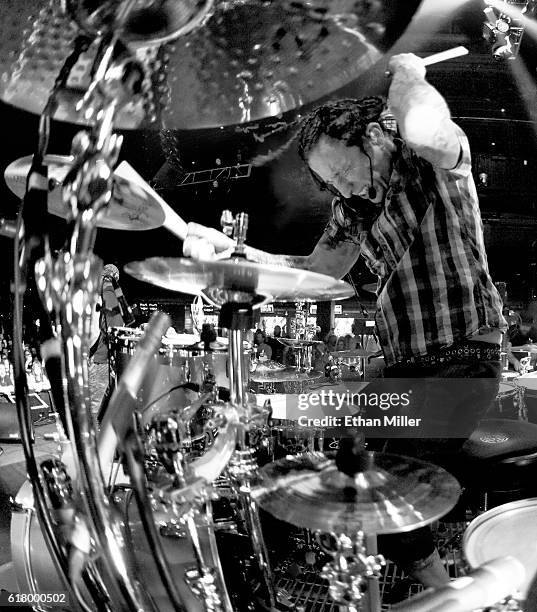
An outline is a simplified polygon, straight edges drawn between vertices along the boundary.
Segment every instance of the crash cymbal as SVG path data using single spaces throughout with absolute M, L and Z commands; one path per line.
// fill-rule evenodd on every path
M 164 1 L 157 3 L 138 3 L 122 37 L 146 68 L 148 77 L 142 93 L 134 97 L 117 115 L 115 127 L 126 129 L 146 127 L 148 121 L 154 121 L 155 129 L 202 128 L 244 123 L 275 116 L 316 100 L 350 82 L 372 67 L 382 55 L 376 45 L 382 41 L 390 13 L 388 0 L 373 2 L 365 0 L 313 0 L 255 0 L 230 2 L 203 0 Z M 62 66 L 72 50 L 80 26 L 92 36 L 99 25 L 115 20 L 109 9 L 118 3 L 75 0 L 67 2 L 75 21 L 62 11 L 62 3 L 42 0 L 3 0 L 0 22 L 0 99 L 17 107 L 40 115 Z M 88 121 L 76 105 L 88 89 L 90 72 L 96 52 L 96 44 L 92 44 L 72 68 L 66 84 L 59 92 L 55 119 L 84 124 Z M 177 41 L 160 47 L 155 43 L 178 37 Z
M 151 191 L 136 183 L 116 173 L 114 177 L 113 199 L 102 213 L 97 223 L 97 227 L 118 230 L 137 231 L 153 229 L 160 227 L 164 224 L 166 216 L 159 202 L 152 196 Z M 44 162 L 48 166 L 49 186 L 48 207 L 49 213 L 65 219 L 67 215 L 67 209 L 62 199 L 62 184 L 73 162 L 73 158 L 69 156 L 55 155 L 46 155 Z M 6 183 L 13 193 L 20 198 L 24 197 L 26 185 L 26 179 L 32 160 L 32 156 L 26 156 L 13 162 L 6 168 L 4 175 Z
M 409 531 L 428 524 L 447 513 L 455 505 L 460 493 L 460 487 L 454 477 L 440 467 L 411 458 L 395 455 L 366 452 L 366 467 L 352 478 L 337 470 L 335 462 L 321 453 L 308 453 L 282 459 L 264 466 L 260 471 L 260 484 L 254 488 L 253 495 L 261 507 L 279 519 L 307 529 L 350 534 L 360 529 L 369 534 L 385 534 Z
M 316 380 L 323 377 L 325 373 L 316 371 L 304 372 L 299 371 L 294 368 L 286 368 L 281 371 L 260 371 L 256 370 L 250 374 L 250 380 L 259 383 L 270 383 L 293 382 L 292 381 L 301 382 Z
M 271 265 L 253 263 L 239 258 L 215 261 L 196 261 L 184 258 L 153 257 L 145 260 L 132 262 L 123 267 L 126 272 L 137 279 L 173 291 L 195 295 L 201 293 L 219 305 L 232 300 L 234 294 L 266 297 L 273 300 L 290 301 L 302 300 L 310 301 L 334 300 L 347 298 L 353 295 L 352 287 L 344 282 L 325 275 L 304 270 Z

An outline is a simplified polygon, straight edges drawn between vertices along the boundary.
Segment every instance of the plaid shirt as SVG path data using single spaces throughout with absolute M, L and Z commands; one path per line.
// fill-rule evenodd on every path
M 489 275 L 483 236 L 483 229 L 475 186 L 471 172 L 471 158 L 467 138 L 459 127 L 461 154 L 456 167 L 451 170 L 436 168 L 416 155 L 399 138 L 388 190 L 382 208 L 372 212 L 358 212 L 341 202 L 334 205 L 333 213 L 325 232 L 335 245 L 343 240 L 355 242 L 370 269 L 378 276 L 376 323 L 387 366 L 410 358 L 429 354 L 467 338 L 474 334 L 507 327 L 502 314 L 502 301 Z

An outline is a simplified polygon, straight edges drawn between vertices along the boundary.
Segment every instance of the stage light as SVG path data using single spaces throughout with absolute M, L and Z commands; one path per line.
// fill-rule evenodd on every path
M 485 0 L 486 7 L 483 11 L 487 20 L 483 24 L 483 36 L 491 45 L 491 49 L 494 59 L 498 60 L 505 59 L 513 59 L 517 56 L 520 44 L 525 28 L 522 20 L 525 19 L 524 14 L 528 9 L 529 0 Z

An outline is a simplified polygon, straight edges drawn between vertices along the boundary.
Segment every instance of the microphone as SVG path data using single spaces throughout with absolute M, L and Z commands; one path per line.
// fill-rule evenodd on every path
M 468 612 L 475 609 L 491 606 L 499 602 L 507 596 L 513 594 L 523 581 L 526 573 L 525 568 L 519 560 L 511 556 L 507 556 L 489 561 L 468 575 L 457 579 L 438 589 L 428 589 L 420 594 L 392 607 L 392 612 Z
M 124 321 L 125 326 L 129 326 L 134 323 L 135 319 L 131 309 L 126 300 L 123 293 L 121 288 L 118 282 L 114 276 L 105 276 L 104 278 L 109 280 L 114 288 L 114 292 L 117 298 L 122 317 Z

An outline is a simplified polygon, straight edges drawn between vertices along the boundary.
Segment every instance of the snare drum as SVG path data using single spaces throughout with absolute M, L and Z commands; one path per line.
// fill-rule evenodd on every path
M 471 522 L 464 535 L 463 542 L 463 550 L 466 558 L 471 567 L 476 569 L 483 564 L 496 558 L 508 555 L 513 556 L 521 562 L 526 569 L 526 577 L 519 590 L 521 597 L 525 599 L 529 585 L 537 569 L 537 498 L 530 498 L 502 505 L 492 509 L 479 516 Z

